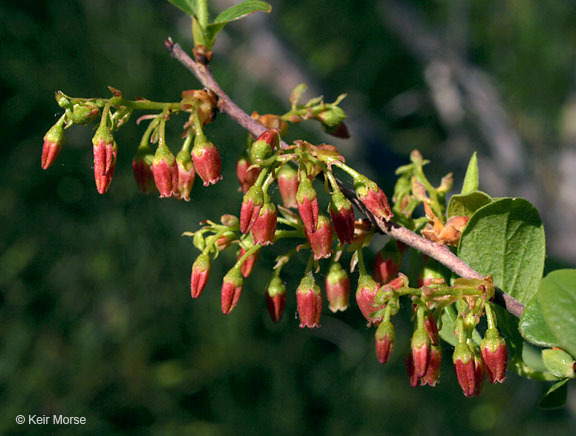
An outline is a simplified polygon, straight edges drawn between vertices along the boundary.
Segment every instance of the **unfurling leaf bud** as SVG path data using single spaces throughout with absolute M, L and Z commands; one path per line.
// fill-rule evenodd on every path
M 70 115 L 71 120 L 76 124 L 85 125 L 83 124 L 88 124 L 96 119 L 100 112 L 99 107 L 95 103 L 91 102 L 86 102 L 81 104 L 75 104 Z
M 333 232 L 331 223 L 328 217 L 324 215 L 319 215 L 317 225 L 315 232 L 313 233 L 306 232 L 306 236 L 314 255 L 314 259 L 318 260 L 322 258 L 329 258 L 332 253 L 332 246 Z
M 175 157 L 166 145 L 159 145 L 154 156 L 152 164 L 152 169 L 156 186 L 160 194 L 160 198 L 168 198 L 172 196 L 178 185 L 178 168 Z
M 240 268 L 232 267 L 224 277 L 221 292 L 221 309 L 224 314 L 229 314 L 236 307 L 242 291 L 243 279 Z
M 191 280 L 191 292 L 192 298 L 198 298 L 201 294 L 205 286 L 209 276 L 211 268 L 210 258 L 207 254 L 201 253 L 196 259 L 192 267 Z
M 350 281 L 347 273 L 338 262 L 331 263 L 331 265 L 325 281 L 327 299 L 329 303 L 329 308 L 332 312 L 343 311 L 347 309 L 350 295 Z
M 377 184 L 365 177 L 360 177 L 355 182 L 355 188 L 357 196 L 370 212 L 378 218 L 388 221 L 393 217 L 393 214 L 388 203 L 387 197 Z
M 51 166 L 57 158 L 61 151 L 65 139 L 63 123 L 59 121 L 50 128 L 43 138 L 44 140 L 41 161 L 41 167 L 45 170 Z
M 316 283 L 312 274 L 313 273 L 307 273 L 302 279 L 296 291 L 297 297 L 297 307 L 300 320 L 300 328 L 306 327 L 310 328 L 319 327 L 319 323 L 321 315 L 322 305 L 322 300 L 320 288 Z
M 277 181 L 281 196 L 285 207 L 290 208 L 297 207 L 297 202 L 296 197 L 299 184 L 297 170 L 293 168 L 293 166 L 288 163 L 283 165 L 282 165 L 278 171 Z
M 94 172 L 97 189 L 100 194 L 104 194 L 108 189 L 113 177 L 117 154 L 117 146 L 115 141 L 109 128 L 105 126 L 101 126 L 97 130 L 92 140 L 93 144 L 94 162 Z
M 221 172 L 221 158 L 218 150 L 213 143 L 208 141 L 204 135 L 202 134 L 196 136 L 193 149 L 192 150 L 192 157 L 196 171 L 204 183 L 204 186 L 208 186 L 217 182 L 222 179 Z
M 317 195 L 310 180 L 304 176 L 299 184 L 296 197 L 298 210 L 304 225 L 304 227 L 307 233 L 312 233 L 316 230 L 318 223 L 318 219 L 319 209 Z
M 370 324 L 378 325 L 383 317 L 373 317 L 372 314 L 380 308 L 374 306 L 374 300 L 379 290 L 379 286 L 369 274 L 361 274 L 358 280 L 358 285 L 355 296 L 356 296 L 356 300 L 361 312 Z
M 374 279 L 381 284 L 387 283 L 397 276 L 400 270 L 402 259 L 400 252 L 396 249 L 396 245 L 392 240 L 377 254 L 374 267 Z
M 270 129 L 262 133 L 253 143 L 250 150 L 251 158 L 254 163 L 260 164 L 271 156 L 280 139 L 279 136 L 278 130 L 274 129 Z
M 249 168 L 252 166 L 252 162 L 249 160 L 248 156 L 244 155 L 237 161 L 236 172 L 238 180 L 240 184 L 240 188 L 243 193 L 245 193 L 253 186 L 259 175 L 261 171 L 261 167 L 255 167 Z
M 419 328 L 415 330 L 411 340 L 411 351 L 414 364 L 414 369 L 416 376 L 423 377 L 426 373 L 428 367 L 430 356 L 430 339 L 427 332 L 424 328 Z
M 384 321 L 377 328 L 375 336 L 376 354 L 379 362 L 383 364 L 387 362 L 389 358 L 394 346 L 395 336 L 395 332 L 392 323 L 389 321 Z
M 252 228 L 252 235 L 255 244 L 259 243 L 264 246 L 271 244 L 273 245 L 277 222 L 277 213 L 275 205 L 270 202 L 266 202 L 260 210 Z
M 176 157 L 176 160 L 178 172 L 178 181 L 174 193 L 176 197 L 186 201 L 190 201 L 190 193 L 194 184 L 195 174 L 193 163 L 191 157 L 190 152 L 186 150 L 181 150 Z
M 245 195 L 241 206 L 240 219 L 240 231 L 245 234 L 249 232 L 254 224 L 259 215 L 260 211 L 264 202 L 264 195 L 261 187 L 256 185 L 251 187 Z
M 489 379 L 490 383 L 503 383 L 505 379 L 505 375 L 507 363 L 507 346 L 505 340 L 503 339 L 495 328 L 489 328 L 486 332 L 485 336 L 480 345 L 481 354 Z
M 351 244 L 354 234 L 354 220 L 355 218 L 353 208 L 351 203 L 344 195 L 341 191 L 337 191 L 332 194 L 330 205 L 329 207 L 330 213 L 338 239 L 343 246 L 344 243 Z
M 139 147 L 133 159 L 132 165 L 133 167 L 134 177 L 141 193 L 148 193 L 153 190 L 155 186 L 154 177 L 152 169 L 152 164 L 154 156 L 152 149 L 147 145 Z
M 268 311 L 273 322 L 278 322 L 281 318 L 284 312 L 286 301 L 286 289 L 284 283 L 278 275 L 273 275 L 273 276 L 266 289 L 266 299 Z
M 476 364 L 481 361 L 476 360 L 474 354 L 470 348 L 466 343 L 458 343 L 455 348 L 453 356 L 453 362 L 458 381 L 462 389 L 465 396 L 470 397 L 479 393 L 482 380 L 482 367 Z
M 259 255 L 260 251 L 261 250 L 257 250 L 247 257 L 245 261 L 241 264 L 241 272 L 243 277 L 245 278 L 249 277 L 253 269 L 255 263 Z M 245 247 L 240 247 L 240 249 L 237 255 L 238 260 L 248 251 L 243 248 Z

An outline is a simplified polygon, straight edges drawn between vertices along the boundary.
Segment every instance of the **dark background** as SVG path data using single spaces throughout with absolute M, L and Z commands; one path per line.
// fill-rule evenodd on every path
M 189 298 L 189 273 L 197 251 L 180 233 L 197 229 L 200 220 L 238 212 L 241 200 L 232 168 L 245 140 L 245 132 L 223 115 L 207 131 L 223 155 L 225 180 L 210 188 L 195 186 L 190 203 L 139 195 L 132 179 L 131 160 L 143 129 L 131 123 L 117 134 L 119 157 L 114 180 L 107 196 L 97 194 L 92 175 L 91 128 L 72 127 L 58 162 L 46 172 L 39 167 L 43 135 L 60 113 L 52 94 L 59 89 L 72 96 L 107 96 L 108 84 L 122 90 L 126 96 L 177 102 L 181 91 L 199 86 L 193 77 L 165 51 L 163 40 L 170 35 L 190 51 L 192 45 L 187 17 L 167 2 L 146 0 L 0 2 L 0 133 L 0 434 L 115 435 L 368 435 L 381 434 L 446 435 L 477 434 L 516 435 L 567 434 L 576 427 L 576 392 L 571 389 L 567 408 L 542 412 L 536 405 L 548 386 L 509 374 L 505 385 L 487 385 L 481 398 L 464 399 L 451 368 L 448 347 L 439 386 L 411 389 L 403 367 L 411 328 L 406 310 L 397 318 L 397 348 L 385 368 L 377 363 L 373 350 L 373 331 L 367 328 L 354 303 L 345 314 L 323 313 L 322 329 L 298 329 L 293 295 L 303 264 L 296 262 L 287 275 L 288 305 L 284 319 L 277 326 L 270 321 L 264 305 L 264 290 L 278 247 L 260 258 L 256 271 L 246 283 L 240 304 L 230 316 L 221 315 L 219 293 L 221 278 L 234 259 L 228 251 L 214 263 L 211 278 L 200 300 Z M 433 161 L 429 169 L 436 184 L 446 171 L 455 171 L 457 190 L 470 153 L 479 150 L 482 188 L 494 195 L 526 196 L 542 209 L 553 261 L 568 264 L 575 259 L 572 166 L 576 133 L 575 2 L 457 0 L 396 2 L 385 1 L 274 1 L 271 16 L 254 16 L 228 27 L 217 44 L 213 70 L 222 87 L 247 111 L 286 112 L 290 89 L 303 80 L 311 85 L 310 97 L 323 92 L 329 102 L 342 92 L 350 93 L 344 104 L 353 140 L 333 141 L 314 126 L 298 128 L 288 140 L 304 136 L 312 142 L 334 141 L 353 165 L 369 174 L 390 192 L 395 167 L 406 162 L 410 150 L 417 148 Z M 16 426 L 17 414 L 85 416 L 85 426 Z M 179 123 L 168 126 L 175 148 Z M 230 1 L 218 0 L 213 10 L 222 10 Z

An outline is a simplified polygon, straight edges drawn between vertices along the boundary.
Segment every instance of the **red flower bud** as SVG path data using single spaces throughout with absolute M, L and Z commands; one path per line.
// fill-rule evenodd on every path
M 376 354 L 379 362 L 383 364 L 387 362 L 389 358 L 394 346 L 395 336 L 395 332 L 392 323 L 389 321 L 384 321 L 377 328 L 375 336 Z
M 369 323 L 378 325 L 383 317 L 376 317 L 370 316 L 381 307 L 374 307 L 374 300 L 379 290 L 379 286 L 377 282 L 375 282 L 371 276 L 367 274 L 362 274 L 358 280 L 358 287 L 355 294 L 357 303 L 362 313 Z
M 415 388 L 418 384 L 419 378 L 415 373 L 415 371 L 414 364 L 412 354 L 408 354 L 406 360 L 406 367 L 409 378 L 410 385 Z
M 331 127 L 324 125 L 322 126 L 324 130 L 327 133 L 335 137 L 346 139 L 350 137 L 350 135 L 347 127 L 345 123 L 341 121 L 341 123 L 335 126 Z
M 117 154 L 117 145 L 108 127 L 104 126 L 100 126 L 97 130 L 92 140 L 93 144 L 94 162 L 94 172 L 97 189 L 100 194 L 104 194 L 108 189 L 112 180 Z
M 474 355 L 467 344 L 463 343 L 458 343 L 455 348 L 453 356 L 453 362 L 458 381 L 462 389 L 465 396 L 469 397 L 475 394 L 477 390 L 477 372 Z
M 243 156 L 237 161 L 236 171 L 237 177 L 239 181 L 241 190 L 244 194 L 253 186 L 261 171 L 261 167 L 254 167 L 250 168 L 252 165 L 251 161 L 249 160 L 247 156 Z
M 139 147 L 133 159 L 133 170 L 135 179 L 141 193 L 149 193 L 155 186 L 152 165 L 154 155 L 151 148 L 147 145 Z
M 246 258 L 246 260 L 242 263 L 241 268 L 242 277 L 246 278 L 250 275 L 253 269 L 255 263 L 259 255 L 260 251 L 261 250 L 257 250 Z M 237 261 L 248 251 L 243 248 L 245 247 L 241 247 L 237 255 Z
M 507 346 L 505 341 L 499 334 L 495 328 L 489 328 L 480 346 L 482 358 L 489 378 L 490 383 L 504 382 L 507 363 Z
M 399 252 L 389 251 L 390 244 L 388 244 L 377 254 L 374 267 L 374 277 L 376 281 L 382 284 L 387 283 L 395 277 L 397 276 L 400 270 L 402 258 Z
M 275 205 L 271 202 L 267 202 L 261 208 L 252 228 L 252 235 L 255 244 L 259 243 L 264 246 L 271 244 L 273 245 L 277 222 L 277 213 Z
M 191 281 L 191 292 L 192 298 L 198 298 L 202 292 L 205 286 L 209 276 L 211 268 L 210 259 L 207 254 L 201 253 L 196 259 L 194 263 L 192 268 Z
M 342 192 L 336 191 L 331 198 L 331 202 L 329 207 L 330 213 L 338 239 L 339 239 L 341 244 L 347 243 L 351 245 L 354 234 L 354 220 L 355 218 L 353 208 L 351 202 L 346 198 Z
M 209 142 L 205 136 L 201 134 L 196 136 L 194 146 L 192 150 L 192 157 L 196 171 L 204 183 L 204 186 L 208 186 L 217 182 L 222 179 L 221 172 L 221 158 L 218 150 L 213 143 Z
M 411 349 L 415 374 L 419 377 L 423 377 L 426 373 L 430 357 L 429 351 L 430 349 L 430 340 L 425 329 L 421 328 L 422 329 L 416 329 L 412 337 L 411 344 Z
M 393 215 L 393 214 L 388 203 L 387 197 L 381 189 L 377 185 L 377 184 L 364 177 L 358 179 L 355 184 L 355 188 L 357 196 L 371 213 L 377 217 L 389 222 Z
M 221 309 L 224 314 L 229 314 L 236 307 L 242 291 L 243 279 L 240 271 L 238 268 L 232 267 L 224 277 L 221 292 Z
M 322 258 L 329 258 L 332 253 L 332 246 L 333 232 L 331 223 L 328 217 L 324 215 L 320 215 L 318 219 L 316 231 L 313 233 L 306 232 L 306 236 L 314 255 L 314 259 L 318 260 Z
M 266 291 L 266 295 L 267 307 L 270 315 L 273 322 L 278 322 L 281 318 L 283 314 L 286 302 L 286 289 L 284 284 L 278 275 L 274 275 L 268 285 Z
M 343 311 L 347 309 L 350 295 L 350 281 L 347 273 L 338 262 L 336 262 L 331 264 L 328 274 L 325 281 L 327 299 L 329 303 L 329 308 L 332 312 Z
M 420 380 L 422 385 L 427 384 L 434 387 L 438 381 L 440 373 L 441 362 L 442 358 L 442 352 L 441 347 L 438 343 L 437 345 L 431 345 L 430 350 L 430 356 L 428 366 L 425 374 Z
M 219 237 L 216 242 L 217 250 L 222 251 L 229 247 L 234 239 L 235 239 L 235 233 L 231 232 L 226 232 Z
M 300 320 L 300 328 L 307 327 L 311 328 L 320 326 L 319 323 L 321 315 L 322 305 L 322 300 L 320 288 L 315 282 L 312 273 L 307 273 L 302 279 L 296 291 L 297 297 L 297 307 Z
M 240 230 L 245 234 L 249 232 L 258 217 L 264 201 L 264 198 L 262 190 L 260 186 L 252 186 L 244 196 L 241 207 L 240 218 Z
M 61 151 L 64 141 L 64 129 L 61 122 L 58 122 L 52 126 L 44 136 L 44 140 L 41 161 L 41 167 L 45 170 L 51 166 L 57 158 Z
M 250 151 L 252 161 L 256 163 L 260 163 L 265 160 L 269 158 L 272 154 L 274 149 L 277 145 L 279 141 L 279 134 L 278 130 L 274 129 L 269 130 L 265 131 L 253 142 Z
M 195 177 L 195 173 L 193 163 L 191 157 L 190 152 L 186 150 L 181 150 L 176 157 L 176 161 L 178 173 L 178 181 L 174 193 L 176 197 L 188 201 L 190 200 L 190 193 L 192 189 Z
M 152 164 L 152 169 L 156 186 L 160 194 L 160 198 L 169 198 L 177 188 L 178 184 L 178 169 L 174 155 L 166 145 L 160 145 L 157 149 Z
M 298 210 L 304 225 L 304 227 L 307 233 L 312 233 L 317 229 L 319 209 L 317 195 L 313 187 L 312 183 L 307 177 L 303 177 L 299 184 L 296 197 Z
M 293 167 L 293 166 L 287 163 L 281 166 L 278 172 L 278 176 L 277 181 L 284 206 L 288 208 L 298 207 L 296 198 L 299 184 L 297 171 Z

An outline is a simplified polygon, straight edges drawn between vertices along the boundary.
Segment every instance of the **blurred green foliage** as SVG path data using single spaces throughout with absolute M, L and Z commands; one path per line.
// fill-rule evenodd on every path
M 40 170 L 41 139 L 59 112 L 52 95 L 58 89 L 75 96 L 107 96 L 107 84 L 120 89 L 128 96 L 143 96 L 156 100 L 178 100 L 180 91 L 198 86 L 193 77 L 167 54 L 162 41 L 170 35 L 190 50 L 189 22 L 168 2 L 148 0 L 49 0 L 0 3 L 0 87 L 3 97 L 0 120 L 3 137 L 0 155 L 0 434 L 119 435 L 274 435 L 474 434 L 517 435 L 564 434 L 576 425 L 573 393 L 567 409 L 544 412 L 535 408 L 547 386 L 510 375 L 503 386 L 486 386 L 483 397 L 465 401 L 450 367 L 450 350 L 446 347 L 441 384 L 435 388 L 409 388 L 403 361 L 410 332 L 407 310 L 399 318 L 397 347 L 387 367 L 378 366 L 373 350 L 373 334 L 354 307 L 340 316 L 324 313 L 321 330 L 298 329 L 293 298 L 289 300 L 285 320 L 274 326 L 265 311 L 263 283 L 267 282 L 274 257 L 262 255 L 256 272 L 246 283 L 241 301 L 230 317 L 220 314 L 219 290 L 221 278 L 233 261 L 233 253 L 225 253 L 215 264 L 208 287 L 197 302 L 189 298 L 188 278 L 196 250 L 182 232 L 196 229 L 200 220 L 239 211 L 240 201 L 233 172 L 235 159 L 246 139 L 241 129 L 222 115 L 207 132 L 223 153 L 225 179 L 212 188 L 195 187 L 190 204 L 137 195 L 130 162 L 143 129 L 132 124 L 118 132 L 119 159 L 110 192 L 100 197 L 92 180 L 90 128 L 72 128 L 58 162 L 47 171 Z M 379 22 L 375 2 L 278 0 L 269 19 L 280 37 L 301 56 L 332 97 L 343 91 L 356 93 L 367 111 L 386 120 L 385 102 L 404 90 L 424 87 L 420 68 Z M 543 130 L 554 120 L 572 71 L 576 8 L 573 2 L 495 1 L 469 1 L 472 12 L 470 43 L 476 60 L 492 73 L 513 106 L 533 115 Z M 243 108 L 270 111 L 289 107 L 273 99 L 264 85 L 240 76 L 224 55 L 216 57 L 214 71 L 223 86 Z M 392 146 L 401 154 L 415 147 L 430 151 L 444 134 L 430 105 L 406 121 L 388 124 Z M 85 426 L 18 426 L 14 421 L 17 414 L 61 414 L 88 418 Z M 444 23 L 450 0 L 412 3 L 433 23 Z M 287 279 L 289 289 L 295 289 L 301 264 Z M 353 160 L 372 156 L 361 146 Z M 378 172 L 379 182 L 390 184 L 391 175 Z M 230 25 L 234 45 L 243 43 Z M 393 138 L 417 138 L 415 144 Z M 171 131 L 176 145 L 177 129 L 174 124 Z

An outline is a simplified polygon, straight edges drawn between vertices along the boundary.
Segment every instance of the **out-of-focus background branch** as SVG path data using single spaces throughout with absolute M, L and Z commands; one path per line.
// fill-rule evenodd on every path
M 245 131 L 222 116 L 206 132 L 222 150 L 225 180 L 210 188 L 195 187 L 190 204 L 137 195 L 130 162 L 143 129 L 132 124 L 118 132 L 119 160 L 109 194 L 98 196 L 92 179 L 91 128 L 72 128 L 56 165 L 46 172 L 39 169 L 42 137 L 59 112 L 52 95 L 56 89 L 78 96 L 105 96 L 109 84 L 128 95 L 175 101 L 183 90 L 198 86 L 190 74 L 167 54 L 162 42 L 170 35 L 190 51 L 189 20 L 168 2 L 143 0 L 1 2 L 0 8 L 0 89 L 4 98 L 0 110 L 0 325 L 0 434 L 36 434 L 39 429 L 14 424 L 16 414 L 63 414 L 88 417 L 83 428 L 42 428 L 56 434 L 159 435 L 450 434 L 539 435 L 546 431 L 564 435 L 576 425 L 576 397 L 571 390 L 567 409 L 547 413 L 535 408 L 547 386 L 510 375 L 503 386 L 486 386 L 482 398 L 464 401 L 450 365 L 450 347 L 446 347 L 441 382 L 436 388 L 410 389 L 403 366 L 410 335 L 408 308 L 396 320 L 397 346 L 387 366 L 378 365 L 373 350 L 373 330 L 367 329 L 353 302 L 345 314 L 323 312 L 322 329 L 297 329 L 293 294 L 304 265 L 298 259 L 285 277 L 289 291 L 287 315 L 278 326 L 267 319 L 262 283 L 268 282 L 274 255 L 262 255 L 234 313 L 226 318 L 219 311 L 220 280 L 235 258 L 226 251 L 213 266 L 213 274 L 201 299 L 191 301 L 187 281 L 197 251 L 180 233 L 197 228 L 199 220 L 239 211 L 241 200 L 233 174 L 235 161 L 245 142 Z M 352 140 L 332 140 L 315 126 L 301 126 L 285 140 L 304 137 L 314 143 L 333 142 L 353 165 L 367 172 L 389 192 L 394 182 L 393 171 L 415 147 L 433 162 L 427 167 L 436 183 L 446 171 L 455 171 L 456 190 L 472 150 L 480 151 L 481 188 L 493 195 L 525 196 L 538 205 L 545 221 L 551 265 L 575 261 L 576 155 L 576 4 L 572 2 L 457 0 L 420 1 L 274 0 L 271 16 L 256 15 L 227 27 L 218 42 L 212 72 L 241 108 L 262 112 L 286 112 L 288 94 L 297 83 L 309 83 L 308 97 L 323 93 L 329 102 L 344 91 Z M 169 123 L 169 145 L 176 150 L 180 128 Z M 222 10 L 230 1 L 214 0 L 215 10 Z

